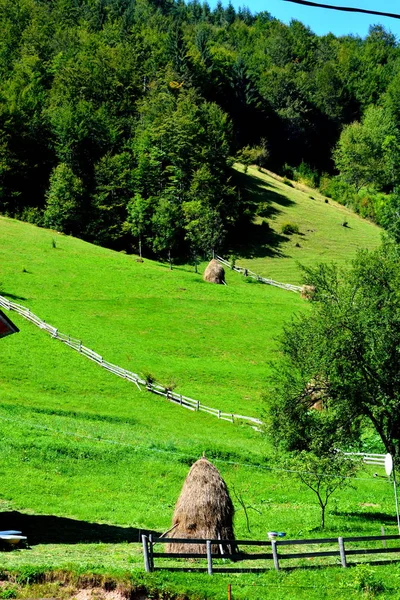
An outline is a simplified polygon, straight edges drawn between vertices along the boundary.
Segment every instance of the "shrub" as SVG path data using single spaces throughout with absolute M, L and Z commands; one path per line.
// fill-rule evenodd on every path
M 299 228 L 297 224 L 291 223 L 284 223 L 281 228 L 281 232 L 285 235 L 299 234 Z
M 286 163 L 281 167 L 280 173 L 284 178 L 288 178 L 293 179 L 294 177 L 294 170 L 291 166 Z
M 343 205 L 352 206 L 357 203 L 356 199 L 357 195 L 355 188 L 348 184 L 338 177 L 330 177 L 326 174 L 321 177 L 320 182 L 319 189 L 321 193 L 329 198 L 331 198 Z
M 246 146 L 239 150 L 236 155 L 236 159 L 240 162 L 245 165 L 245 172 L 247 172 L 247 167 L 252 164 L 255 164 L 260 168 L 268 163 L 269 153 L 267 147 L 266 140 L 262 140 L 261 146 Z
M 307 163 L 303 162 L 294 170 L 294 178 L 295 180 L 304 184 L 310 187 L 318 187 L 320 180 L 320 176 L 317 170 L 312 169 Z
M 43 210 L 39 208 L 35 207 L 25 207 L 20 215 L 20 219 L 22 220 L 38 226 L 43 226 L 44 222 L 43 214 Z
M 6 588 L 0 591 L 0 599 L 2 600 L 6 600 L 10 599 L 17 598 L 17 590 L 14 588 Z
M 33 566 L 23 566 L 19 572 L 16 577 L 16 582 L 21 585 L 27 585 L 35 583 L 40 583 L 44 582 L 46 578 L 46 574 L 51 571 L 50 567 L 46 566 L 37 567 Z
M 354 580 L 354 584 L 356 589 L 364 593 L 371 595 L 375 595 L 385 591 L 385 585 L 383 581 L 375 576 L 374 570 L 368 566 L 364 565 L 357 565 Z

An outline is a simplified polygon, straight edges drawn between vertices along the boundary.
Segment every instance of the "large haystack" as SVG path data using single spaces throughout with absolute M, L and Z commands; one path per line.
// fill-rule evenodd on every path
M 234 540 L 233 524 L 234 508 L 226 485 L 215 466 L 204 457 L 193 464 L 185 481 L 174 511 L 172 523 L 173 529 L 166 535 L 171 538 L 224 539 Z M 206 545 L 189 544 L 167 544 L 166 551 L 174 553 L 206 553 Z M 229 544 L 225 544 L 213 545 L 212 552 L 224 554 L 233 553 L 236 549 Z
M 204 273 L 203 278 L 207 282 L 219 284 L 225 284 L 225 270 L 217 260 L 212 259 L 208 265 Z

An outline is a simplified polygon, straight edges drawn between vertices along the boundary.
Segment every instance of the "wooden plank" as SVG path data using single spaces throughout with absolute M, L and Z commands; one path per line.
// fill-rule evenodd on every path
M 329 551 L 302 552 L 279 554 L 278 556 L 279 560 L 325 557 L 329 557 L 340 556 L 340 550 L 333 550 Z M 252 560 L 271 560 L 274 558 L 273 553 L 258 553 L 252 554 L 236 553 L 234 554 L 227 554 L 223 557 L 233 560 L 251 561 Z M 372 549 L 346 549 L 346 556 L 353 555 L 383 554 L 390 553 L 400 553 L 400 548 L 376 548 Z M 176 553 L 154 552 L 153 555 L 154 558 L 173 558 L 180 559 L 200 558 L 207 559 L 206 553 Z M 212 558 L 221 558 L 221 554 L 212 553 Z
M 294 540 L 277 540 L 277 542 L 279 546 L 288 545 L 309 545 L 314 544 L 333 543 L 337 543 L 337 538 L 310 538 L 312 539 Z
M 396 534 L 398 535 L 370 536 L 348 537 L 343 538 L 345 542 L 356 542 L 371 541 L 392 540 L 400 540 L 400 535 Z
M 173 553 L 157 552 L 153 552 L 153 557 L 156 558 L 186 559 L 195 558 L 197 559 L 200 558 L 206 559 L 206 553 Z
M 236 553 L 234 554 L 224 554 L 223 558 L 237 561 L 240 560 L 246 561 L 249 560 L 273 560 L 273 553 L 260 553 L 252 554 Z M 157 552 L 153 552 L 153 558 L 183 558 L 187 559 L 194 558 L 206 558 L 206 553 L 195 553 L 173 553 Z M 222 558 L 221 554 L 212 553 L 212 558 Z
M 339 550 L 335 550 L 333 551 L 324 551 L 308 552 L 290 553 L 280 554 L 279 556 L 280 560 L 284 559 L 305 558 L 321 557 L 336 556 L 340 556 Z M 336 541 L 337 543 L 337 538 Z
M 227 544 L 263 546 L 270 546 L 272 541 L 266 540 L 241 540 L 211 539 L 211 543 L 217 545 L 221 543 Z M 200 538 L 170 538 L 165 537 L 161 538 L 154 538 L 152 543 L 172 543 L 195 544 L 204 544 L 205 546 L 207 540 Z M 338 538 L 331 538 L 336 542 Z
M 346 550 L 346 554 L 348 555 L 367 554 L 377 554 L 396 553 L 400 553 L 400 548 L 369 548 L 365 549 L 356 549 Z

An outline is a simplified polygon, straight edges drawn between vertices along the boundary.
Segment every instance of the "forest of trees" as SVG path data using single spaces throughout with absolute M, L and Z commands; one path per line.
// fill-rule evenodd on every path
M 275 171 L 308 180 L 336 199 L 397 232 L 400 205 L 400 49 L 394 36 L 379 26 L 372 27 L 367 38 L 317 36 L 297 20 L 286 26 L 266 12 L 253 16 L 247 8 L 236 11 L 219 3 L 213 11 L 206 2 L 177 0 L 0 0 L 0 212 L 117 249 L 138 251 L 139 247 L 164 258 L 207 254 L 223 245 L 225 236 L 244 210 L 242 196 L 230 177 L 233 157 L 246 156 Z

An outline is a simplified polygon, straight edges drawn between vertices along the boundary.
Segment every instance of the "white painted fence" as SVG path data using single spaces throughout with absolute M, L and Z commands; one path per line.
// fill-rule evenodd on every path
M 215 259 L 222 264 L 227 267 L 237 272 L 249 277 L 253 278 L 262 283 L 298 293 L 302 291 L 302 286 L 300 286 L 278 282 L 271 279 L 265 278 L 260 276 L 248 269 L 242 267 L 232 266 L 230 262 L 217 255 L 215 255 Z
M 153 381 L 147 381 L 139 375 L 104 360 L 103 357 L 92 350 L 84 346 L 81 341 L 68 335 L 59 332 L 58 329 L 48 324 L 31 312 L 28 308 L 8 300 L 0 295 L 0 307 L 16 312 L 20 315 L 65 344 L 112 373 L 126 380 L 136 384 L 139 390 L 145 389 L 145 390 L 164 397 L 168 400 L 190 410 L 205 412 L 225 421 L 233 422 L 237 420 L 242 420 L 258 431 L 263 422 L 259 419 L 252 417 L 229 413 L 204 405 L 200 402 L 191 398 L 177 393 Z

